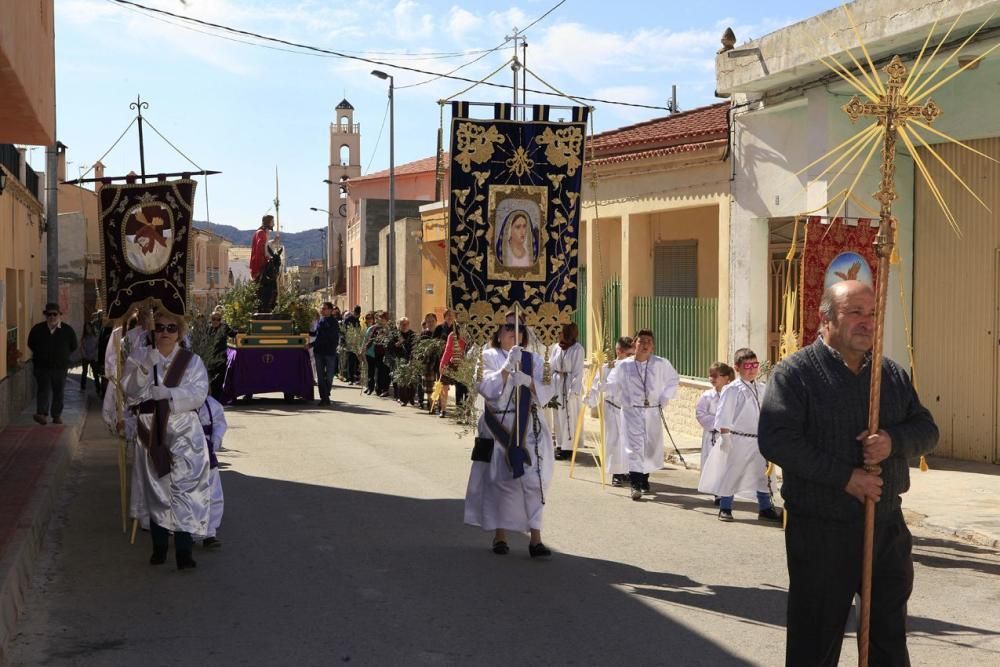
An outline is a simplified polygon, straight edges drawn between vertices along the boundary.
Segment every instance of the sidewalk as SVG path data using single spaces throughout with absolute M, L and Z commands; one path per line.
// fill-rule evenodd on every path
M 24 600 L 52 511 L 61 490 L 62 482 L 83 429 L 87 414 L 86 398 L 79 390 L 79 374 L 72 372 L 67 381 L 62 425 L 38 425 L 32 420 L 34 401 L 0 433 L 0 487 L 3 491 L 0 506 L 0 664 L 4 663 L 7 646 L 14 633 L 18 615 Z M 92 381 L 88 386 L 91 400 L 95 400 Z
M 930 456 L 928 460 L 929 470 L 923 473 L 915 463 L 911 468 L 911 488 L 903 497 L 903 508 L 908 524 L 918 525 L 980 545 L 1000 549 L 1000 465 L 953 460 Z M 701 470 L 700 440 L 673 432 L 674 440 L 690 470 Z M 665 446 L 667 464 L 681 467 L 681 462 L 668 437 Z M 598 420 L 591 417 L 588 411 L 584 427 L 594 433 L 598 427 Z

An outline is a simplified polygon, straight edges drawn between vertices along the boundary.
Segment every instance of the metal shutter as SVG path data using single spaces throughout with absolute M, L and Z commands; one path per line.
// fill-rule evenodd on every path
M 678 241 L 656 244 L 654 254 L 654 297 L 673 297 L 692 298 L 697 297 L 697 241 Z

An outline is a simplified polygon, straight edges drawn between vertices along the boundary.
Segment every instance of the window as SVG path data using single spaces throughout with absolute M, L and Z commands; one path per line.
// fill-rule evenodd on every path
M 697 297 L 697 241 L 674 241 L 655 245 L 654 258 L 654 297 L 677 297 L 692 298 Z
M 321 283 L 320 278 L 319 276 L 314 276 L 313 281 L 313 287 L 315 288 L 319 288 Z
M 341 145 L 339 152 L 339 156 L 340 162 L 342 166 L 349 166 L 351 157 L 350 154 L 350 148 L 346 145 Z

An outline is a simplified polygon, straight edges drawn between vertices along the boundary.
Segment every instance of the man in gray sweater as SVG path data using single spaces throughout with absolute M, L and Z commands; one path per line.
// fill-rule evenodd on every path
M 781 362 L 770 378 L 761 411 L 757 442 L 764 457 L 783 467 L 784 482 L 781 490 L 787 512 L 786 546 L 789 575 L 786 665 L 837 666 L 845 627 L 855 593 L 860 590 L 865 498 L 877 501 L 870 644 L 871 665 L 910 665 L 906 645 L 906 605 L 913 585 L 912 540 L 901 513 L 901 495 L 909 489 L 909 460 L 933 450 L 939 433 L 928 410 L 922 406 L 906 372 L 890 360 L 882 358 L 879 432 L 869 436 L 867 428 L 876 296 L 868 285 L 855 281 L 843 281 L 827 289 L 820 304 L 821 338 Z M 881 465 L 881 475 L 865 472 L 863 465 Z

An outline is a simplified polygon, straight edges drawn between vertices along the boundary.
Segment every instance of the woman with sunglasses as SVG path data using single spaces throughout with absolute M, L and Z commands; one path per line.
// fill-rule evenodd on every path
M 211 494 L 209 452 L 197 409 L 205 402 L 209 387 L 209 379 L 203 361 L 181 344 L 185 333 L 185 320 L 161 310 L 154 318 L 153 347 L 140 350 L 126 362 L 123 380 L 126 403 L 137 418 L 138 441 L 144 446 L 145 456 L 138 456 L 135 463 L 142 474 L 133 476 L 141 480 L 153 546 L 150 564 L 157 565 L 166 561 L 170 531 L 174 534 L 176 563 L 179 570 L 194 568 L 196 564 L 192 557 L 192 534 L 207 535 Z
M 740 348 L 735 355 L 735 367 L 739 377 L 724 387 L 720 395 L 715 422 L 720 441 L 708 457 L 702 472 L 699 491 L 720 497 L 719 521 L 730 522 L 734 520 L 732 512 L 734 496 L 756 499 L 759 505 L 758 520 L 781 522 L 781 515 L 773 506 L 766 475 L 767 463 L 759 451 L 757 440 L 757 429 L 764 386 L 758 379 L 759 363 L 756 355 L 750 348 Z

